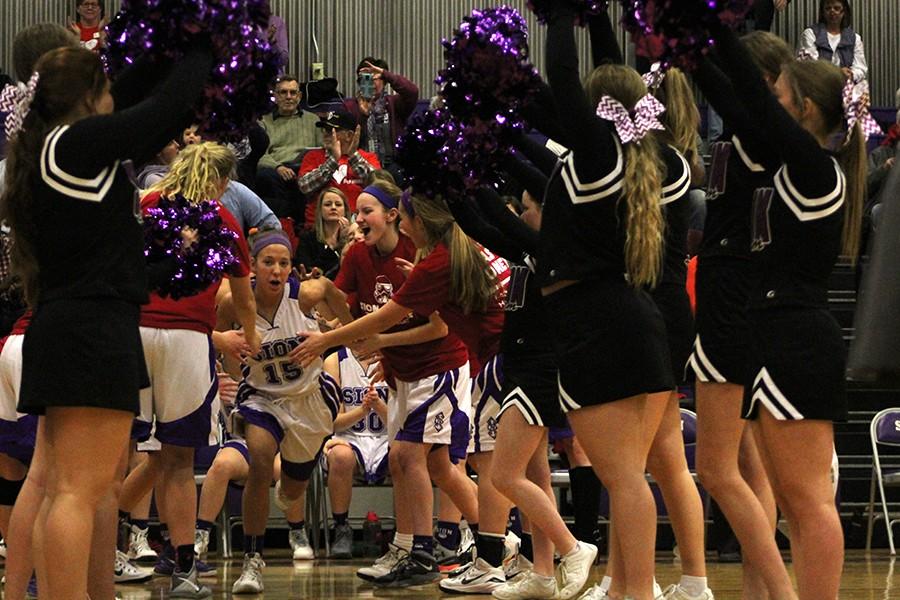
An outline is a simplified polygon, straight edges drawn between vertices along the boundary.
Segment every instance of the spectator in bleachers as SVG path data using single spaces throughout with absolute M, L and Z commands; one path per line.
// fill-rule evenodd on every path
M 299 105 L 302 99 L 300 84 L 296 78 L 290 75 L 282 75 L 276 82 L 275 89 L 276 109 L 270 114 L 263 117 L 260 123 L 269 139 L 268 148 L 258 162 L 255 190 L 278 217 L 302 216 L 304 199 L 296 185 L 296 174 L 303 153 L 309 148 L 317 145 L 316 120 L 313 115 L 300 109 Z
M 283 19 L 275 14 L 271 14 L 269 18 L 267 33 L 269 42 L 277 49 L 282 59 L 281 73 L 285 72 L 289 65 L 290 53 L 289 55 L 288 37 L 285 23 Z
M 340 258 L 343 247 L 347 242 L 351 215 L 346 195 L 339 188 L 331 187 L 320 192 L 316 206 L 314 227 L 306 230 L 300 236 L 294 262 L 298 265 L 305 265 L 307 272 L 317 267 L 327 278 L 334 280 L 340 267 Z
M 137 185 L 142 189 L 147 189 L 164 178 L 169 171 L 170 166 L 177 156 L 180 146 L 178 140 L 172 140 L 157 154 L 152 162 L 142 167 L 137 176 Z
M 69 27 L 79 38 L 81 46 L 96 53 L 100 51 L 105 45 L 105 38 L 106 34 L 104 29 L 108 22 L 105 16 L 105 7 L 102 0 L 75 0 L 76 15 L 74 20 L 69 23 Z
M 361 129 L 353 115 L 347 112 L 330 112 L 320 119 L 316 126 L 323 129 L 323 145 L 306 153 L 300 166 L 298 184 L 300 190 L 310 198 L 315 197 L 321 190 L 333 186 L 343 191 L 346 196 L 351 214 L 356 212 L 356 200 L 372 171 L 381 167 L 378 157 L 372 153 L 359 148 Z M 315 203 L 307 203 L 304 222 L 311 226 L 315 217 Z
M 884 183 L 895 163 L 897 151 L 897 143 L 900 139 L 900 88 L 896 95 L 896 102 L 898 110 L 895 122 L 888 130 L 884 139 L 879 146 L 870 153 L 868 160 L 868 178 L 867 182 L 868 194 L 867 208 L 865 212 L 870 218 L 872 229 L 877 228 L 878 221 L 881 205 L 884 199 L 880 197 Z
M 803 31 L 800 44 L 801 50 L 806 52 L 816 59 L 829 61 L 840 67 L 846 78 L 858 82 L 866 80 L 868 69 L 862 39 L 852 28 L 852 11 L 848 0 L 820 0 L 818 19 L 816 23 Z
M 365 57 L 357 66 L 357 96 L 345 101 L 345 106 L 361 126 L 360 147 L 376 154 L 382 166 L 396 176 L 394 161 L 395 142 L 398 136 L 403 133 L 407 120 L 414 110 L 419 97 L 419 89 L 414 83 L 400 75 L 388 70 L 388 64 L 384 60 L 372 57 Z M 396 93 L 388 93 L 385 87 L 389 84 Z

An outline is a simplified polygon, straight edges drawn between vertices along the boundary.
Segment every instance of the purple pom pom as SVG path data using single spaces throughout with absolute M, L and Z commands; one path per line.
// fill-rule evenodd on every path
M 608 6 L 608 0 L 570 0 L 576 10 L 576 24 L 582 27 L 586 25 L 590 17 L 606 10 Z M 527 0 L 526 4 L 531 11 L 535 14 L 539 22 L 545 24 L 549 21 L 551 11 L 550 6 L 552 0 Z
M 621 0 L 624 9 L 623 24 L 630 33 L 635 44 L 637 53 L 652 60 L 662 62 L 665 68 L 672 65 L 691 70 L 713 44 L 712 30 L 723 25 L 735 29 L 742 23 L 753 4 L 753 0 L 705 0 L 693 2 L 686 2 L 679 0 Z
M 472 124 L 464 124 L 453 118 L 446 109 L 440 108 L 413 115 L 407 126 L 406 133 L 398 139 L 397 160 L 404 170 L 404 174 L 413 190 L 429 197 L 439 196 L 452 201 L 466 196 L 482 185 L 492 185 L 498 182 L 498 164 L 502 149 L 509 146 L 503 140 L 510 130 L 500 123 L 480 121 Z
M 528 61 L 527 26 L 523 17 L 514 9 L 504 6 L 498 8 L 475 10 L 462 21 L 450 40 L 444 40 L 446 67 L 440 71 L 436 80 L 446 107 L 461 122 L 474 124 L 480 121 L 502 123 L 510 127 L 521 127 L 520 107 L 538 88 L 540 78 L 534 66 Z
M 281 66 L 281 55 L 269 42 L 267 33 L 269 10 L 268 0 L 122 0 L 120 11 L 107 27 L 107 45 L 104 56 L 109 74 L 112 78 L 141 56 L 150 55 L 155 61 L 174 62 L 181 58 L 199 32 L 210 32 L 215 62 L 213 73 L 195 110 L 197 121 L 205 132 L 221 141 L 238 141 L 261 115 L 271 110 L 272 103 L 270 86 Z
M 236 252 L 236 234 L 224 225 L 218 213 L 218 203 L 212 200 L 194 204 L 179 194 L 172 198 L 160 197 L 157 205 L 145 211 L 143 219 L 145 243 L 145 256 L 148 263 L 153 263 L 170 258 L 174 258 L 176 266 L 173 276 L 155 291 L 162 297 L 169 296 L 175 300 L 200 293 L 212 284 L 221 280 L 226 270 L 239 261 Z M 185 250 L 181 233 L 184 228 L 196 229 L 198 241 Z

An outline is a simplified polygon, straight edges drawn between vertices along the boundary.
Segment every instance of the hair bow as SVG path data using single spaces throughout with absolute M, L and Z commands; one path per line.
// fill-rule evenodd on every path
M 844 113 L 847 124 L 848 131 L 845 143 L 848 143 L 855 125 L 860 124 L 863 135 L 866 140 L 873 135 L 879 135 L 883 133 L 880 127 L 869 112 L 870 99 L 868 85 L 865 81 L 854 84 L 852 79 L 848 79 L 843 88 L 843 101 Z
M 5 121 L 5 135 L 8 140 L 20 130 L 31 106 L 39 79 L 39 74 L 35 71 L 25 85 L 8 85 L 0 93 L 0 111 L 7 113 Z
M 666 76 L 666 71 L 661 62 L 656 62 L 651 65 L 650 70 L 641 76 L 645 84 L 651 92 L 655 92 L 663 82 Z
M 635 106 L 633 119 L 627 110 L 620 102 L 609 96 L 603 96 L 597 107 L 596 114 L 604 120 L 612 121 L 622 143 L 640 142 L 650 130 L 664 130 L 664 127 L 657 117 L 666 109 L 652 94 L 648 94 L 639 100 Z

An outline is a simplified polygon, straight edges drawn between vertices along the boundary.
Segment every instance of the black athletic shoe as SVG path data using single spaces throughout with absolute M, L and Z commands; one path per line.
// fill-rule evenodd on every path
M 418 550 L 414 550 L 400 560 L 389 573 L 373 580 L 375 587 L 396 588 L 408 587 L 428 584 L 438 580 L 441 576 L 433 556 Z

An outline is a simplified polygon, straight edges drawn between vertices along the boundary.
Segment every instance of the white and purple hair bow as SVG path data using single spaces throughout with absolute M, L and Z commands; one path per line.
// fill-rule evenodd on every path
M 651 65 L 650 70 L 645 73 L 641 76 L 645 84 L 651 92 L 655 92 L 658 89 L 665 79 L 666 75 L 666 70 L 661 62 L 656 62 Z
M 639 100 L 634 109 L 634 118 L 620 102 L 609 96 L 603 96 L 597 106 L 596 113 L 600 118 L 613 122 L 621 142 L 625 144 L 632 142 L 638 143 L 652 130 L 664 130 L 662 123 L 658 120 L 658 116 L 665 111 L 665 106 L 650 93 Z
M 845 143 L 849 142 L 854 126 L 859 122 L 864 137 L 867 141 L 871 135 L 879 135 L 883 133 L 881 128 L 871 115 L 869 111 L 870 100 L 868 84 L 864 81 L 855 84 L 852 79 L 848 79 L 844 86 L 842 95 L 843 99 L 844 115 L 847 122 L 848 135 Z
M 0 111 L 7 113 L 4 125 L 6 138 L 9 139 L 20 130 L 31 106 L 39 79 L 39 74 L 35 71 L 26 84 L 12 85 L 5 86 L 0 94 Z

